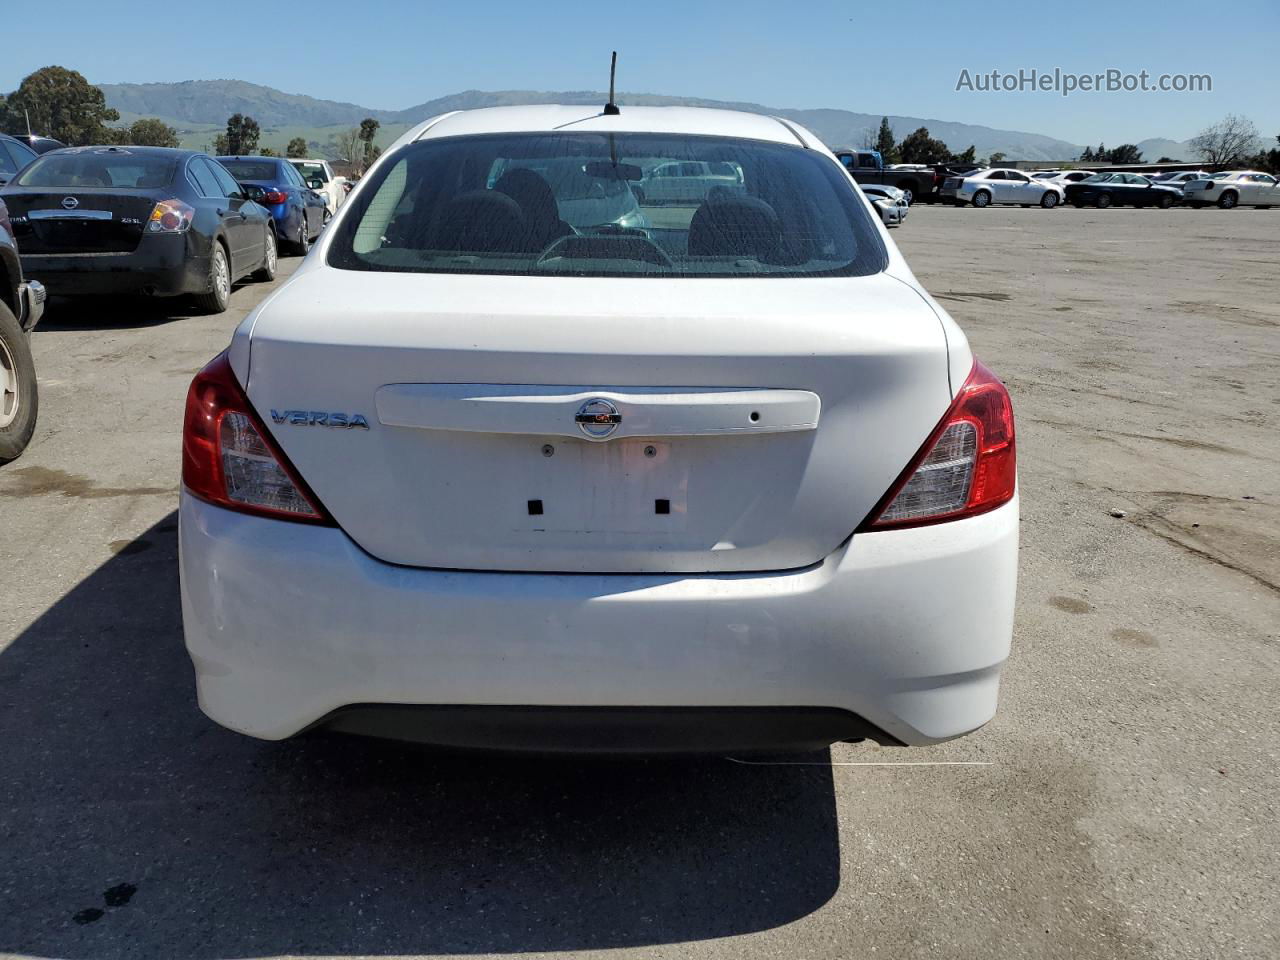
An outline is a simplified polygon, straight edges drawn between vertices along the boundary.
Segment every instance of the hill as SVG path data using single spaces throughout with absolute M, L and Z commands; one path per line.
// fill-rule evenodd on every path
M 602 104 L 606 95 L 599 91 L 465 91 L 424 102 L 404 110 L 385 110 L 283 92 L 270 87 L 236 80 L 200 80 L 176 83 L 102 84 L 107 103 L 121 112 L 124 121 L 152 115 L 177 128 L 185 145 L 204 146 L 232 114 L 238 112 L 253 116 L 263 128 L 262 145 L 281 149 L 292 136 L 302 136 L 317 149 L 323 149 L 336 132 L 359 123 L 363 117 L 374 117 L 384 125 L 377 141 L 384 145 L 410 125 L 445 111 L 491 106 L 539 103 Z M 1037 160 L 1065 160 L 1078 156 L 1081 146 L 1044 135 L 938 119 L 889 115 L 890 124 L 899 140 L 922 125 L 956 152 L 974 144 L 979 156 L 1001 151 L 1010 159 Z M 882 115 L 830 108 L 816 109 L 771 107 L 758 104 L 650 94 L 621 94 L 617 97 L 623 105 L 680 105 L 727 108 L 786 117 L 805 125 L 830 145 L 861 145 L 868 131 L 875 131 Z M 1173 141 L 1151 140 L 1142 144 L 1145 156 L 1179 155 L 1163 145 L 1183 146 Z

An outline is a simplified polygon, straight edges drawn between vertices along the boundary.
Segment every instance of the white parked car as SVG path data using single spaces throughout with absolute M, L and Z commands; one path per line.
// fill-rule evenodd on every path
M 290 159 L 289 161 L 299 172 L 310 187 L 324 198 L 327 212 L 330 217 L 335 214 L 346 198 L 348 191 L 346 187 L 346 178 L 335 175 L 328 161 L 321 159 Z
M 1149 178 L 1155 185 L 1173 187 L 1185 192 L 1185 184 L 1196 180 L 1208 178 L 1212 175 L 1205 171 L 1191 171 L 1166 174 Z
M 1092 176 L 1097 171 L 1069 170 L 1060 170 L 1058 171 L 1043 171 L 1033 174 L 1033 179 L 1056 184 L 1064 187 L 1070 183 L 1080 182 Z
M 636 188 L 637 195 L 647 204 L 700 204 L 715 187 L 740 193 L 743 189 L 743 172 L 741 166 L 733 160 L 714 161 L 670 161 L 660 163 L 650 169 Z
M 833 154 L 806 129 L 761 115 L 688 108 L 521 106 L 452 113 L 418 124 L 380 158 L 292 278 L 239 325 L 228 348 L 193 379 L 184 418 L 180 566 L 184 628 L 203 710 L 219 723 L 254 737 L 281 739 L 315 726 L 472 747 L 709 751 L 820 747 L 845 738 L 925 745 L 973 731 L 992 717 L 1011 636 L 1019 539 L 1014 427 L 1009 396 L 943 308 L 926 294 Z M 622 227 L 566 212 L 536 164 L 568 158 L 603 185 L 641 177 L 641 161 L 738 164 L 748 193 L 715 192 L 685 215 L 667 211 L 660 228 Z
M 860 188 L 876 209 L 886 227 L 900 226 L 909 213 L 909 205 L 904 191 L 893 186 L 876 184 L 859 184 Z
M 1216 204 L 1226 210 L 1240 205 L 1264 208 L 1280 204 L 1280 184 L 1275 176 L 1259 171 L 1231 171 L 1212 175 L 1211 179 L 1192 180 L 1183 186 L 1183 194 L 1186 201 L 1191 207 L 1201 207 L 1207 204 Z
M 1016 204 L 1027 207 L 1037 204 L 1047 209 L 1059 205 L 1064 198 L 1063 186 L 1034 179 L 1021 171 L 1005 168 L 995 168 L 976 171 L 964 177 L 950 177 L 945 180 L 940 190 L 942 198 L 960 204 L 971 204 L 976 207 L 984 207 L 994 204 Z

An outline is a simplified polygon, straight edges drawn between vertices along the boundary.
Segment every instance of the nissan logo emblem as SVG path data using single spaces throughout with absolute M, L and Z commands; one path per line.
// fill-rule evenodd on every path
M 72 196 L 68 196 L 61 201 L 61 205 L 64 209 L 71 210 L 76 208 L 80 205 L 78 199 Z
M 617 407 L 609 400 L 602 398 L 592 398 L 581 404 L 575 416 L 575 421 L 584 435 L 589 439 L 595 441 L 605 440 L 617 431 L 622 419 Z

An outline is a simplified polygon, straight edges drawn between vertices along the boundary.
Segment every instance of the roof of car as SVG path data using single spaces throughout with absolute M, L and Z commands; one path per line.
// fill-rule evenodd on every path
M 223 155 L 215 158 L 221 162 L 251 161 L 254 162 L 278 162 L 287 158 L 257 155 Z
M 513 132 L 546 132 L 557 130 L 588 132 L 643 132 L 723 136 L 801 145 L 806 143 L 791 123 L 765 115 L 718 109 L 687 107 L 643 107 L 622 105 L 618 115 L 607 115 L 596 105 L 529 105 L 485 108 L 458 112 L 445 116 L 425 129 L 417 139 Z
M 63 147 L 49 153 L 68 154 L 91 152 L 102 152 L 131 155 L 152 156 L 169 156 L 176 157 L 190 155 L 197 152 L 181 148 L 125 145 L 101 145 Z

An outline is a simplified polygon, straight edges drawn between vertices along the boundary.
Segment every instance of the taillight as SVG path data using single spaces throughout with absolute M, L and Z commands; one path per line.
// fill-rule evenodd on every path
M 928 524 L 963 518 L 989 511 L 1012 500 L 1016 486 L 1016 450 L 1014 420 L 1010 398 L 1003 384 L 982 364 L 975 360 L 971 373 L 946 414 L 909 465 L 859 529 L 872 530 Z
M 260 202 L 265 205 L 276 205 L 285 203 L 287 200 L 287 196 L 284 192 L 276 190 L 267 190 L 264 193 Z
M 193 208 L 184 202 L 176 198 L 158 202 L 152 211 L 147 228 L 150 233 L 181 233 L 189 229 L 195 212 Z
M 194 495 L 220 507 L 271 517 L 329 524 L 333 522 L 272 440 L 251 407 L 224 351 L 196 375 L 188 391 L 184 421 L 182 478 L 185 488 Z

